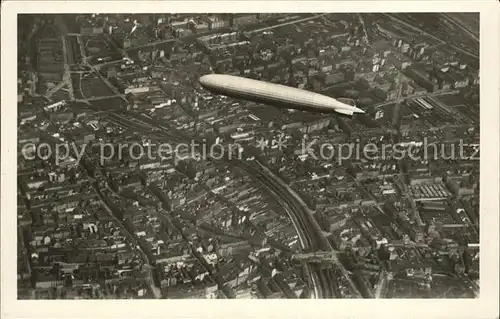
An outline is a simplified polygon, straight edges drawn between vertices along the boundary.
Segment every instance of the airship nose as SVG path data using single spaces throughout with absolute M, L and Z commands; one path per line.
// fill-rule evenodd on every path
M 205 76 L 201 76 L 199 79 L 200 84 L 205 85 L 207 85 L 210 81 L 210 76 L 208 75 L 203 75 Z

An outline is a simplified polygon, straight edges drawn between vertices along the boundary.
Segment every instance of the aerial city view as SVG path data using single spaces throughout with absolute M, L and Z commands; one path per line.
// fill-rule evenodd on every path
M 217 299 L 430 298 L 479 298 L 479 13 L 264 13 L 178 14 L 156 13 L 150 14 L 18 14 L 17 299 Z

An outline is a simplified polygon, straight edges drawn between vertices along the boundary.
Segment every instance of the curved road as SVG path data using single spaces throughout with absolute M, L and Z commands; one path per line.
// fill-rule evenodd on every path
M 396 18 L 393 14 L 381 13 L 385 16 L 406 26 L 407 27 L 419 32 L 424 35 L 429 37 L 441 43 L 446 44 L 458 51 L 475 58 L 479 59 L 478 55 L 467 51 L 443 40 L 409 23 L 397 17 Z

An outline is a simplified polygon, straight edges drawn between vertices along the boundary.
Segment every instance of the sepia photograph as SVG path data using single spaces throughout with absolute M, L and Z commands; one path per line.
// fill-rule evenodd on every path
M 498 153 L 479 152 L 487 131 L 498 136 L 498 127 L 486 127 L 480 114 L 486 112 L 498 117 L 498 105 L 484 98 L 482 68 L 494 68 L 498 78 L 498 62 L 479 61 L 481 41 L 488 41 L 479 10 L 418 12 L 404 11 L 344 11 L 259 12 L 257 5 L 250 11 L 195 12 L 173 13 L 163 9 L 122 13 L 117 1 L 114 14 L 93 5 L 85 12 L 19 12 L 16 16 L 17 63 L 9 62 L 17 78 L 17 123 L 10 103 L 12 133 L 13 184 L 2 184 L 2 205 L 8 191 L 14 205 L 1 213 L 15 216 L 15 229 L 2 234 L 2 246 L 15 242 L 9 262 L 17 274 L 11 297 L 19 301 L 67 300 L 252 299 L 429 299 L 477 300 L 483 296 L 484 223 L 485 213 L 498 215 L 498 203 L 485 204 L 484 188 L 498 192 Z M 484 157 L 496 166 L 493 171 L 484 170 Z M 491 238 L 498 238 L 498 225 L 490 225 Z

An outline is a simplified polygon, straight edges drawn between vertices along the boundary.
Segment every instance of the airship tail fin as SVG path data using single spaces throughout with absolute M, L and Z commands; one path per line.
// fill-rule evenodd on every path
M 352 116 L 354 112 L 349 110 L 341 109 L 336 109 L 335 111 L 341 114 Z

